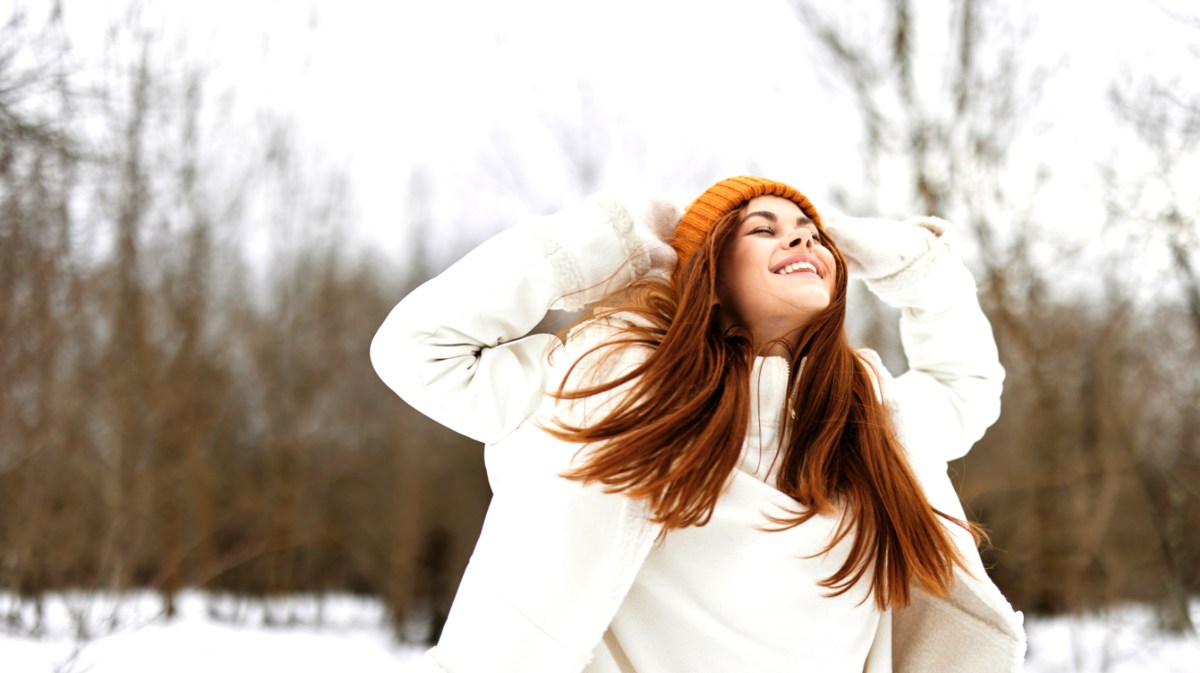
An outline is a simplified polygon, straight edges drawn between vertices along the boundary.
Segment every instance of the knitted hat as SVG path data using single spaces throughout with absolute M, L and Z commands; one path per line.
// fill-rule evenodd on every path
M 755 176 L 739 176 L 723 180 L 710 187 L 691 203 L 683 215 L 671 242 L 678 256 L 678 268 L 682 268 L 693 253 L 699 249 L 712 226 L 722 216 L 739 208 L 755 197 L 768 195 L 781 197 L 793 201 L 816 225 L 821 226 L 820 216 L 807 198 L 799 191 L 785 184 Z

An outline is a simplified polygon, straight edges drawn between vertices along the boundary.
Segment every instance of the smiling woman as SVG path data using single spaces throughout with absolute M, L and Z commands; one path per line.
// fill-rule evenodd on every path
M 795 202 L 778 196 L 758 196 L 750 200 L 742 211 L 735 211 L 739 222 L 737 234 L 722 252 L 719 290 L 724 326 L 742 325 L 749 329 L 756 352 L 782 354 L 795 345 L 795 338 L 808 321 L 828 307 L 835 289 L 836 260 L 825 244 L 817 224 L 805 214 Z
M 658 671 L 1016 671 L 1025 645 L 1019 619 L 986 575 L 946 471 L 946 461 L 964 454 L 997 417 L 1002 370 L 969 273 L 945 243 L 946 223 L 929 217 L 904 223 L 844 218 L 827 224 L 803 194 L 780 182 L 745 176 L 720 181 L 681 212 L 665 201 L 626 201 L 600 193 L 578 207 L 504 231 L 395 307 L 372 343 L 372 358 L 381 377 L 413 406 L 464 434 L 483 440 L 494 497 L 483 532 L 438 645 L 423 659 L 424 670 L 619 673 Z M 850 347 L 844 330 L 849 277 L 862 277 L 880 297 L 900 307 L 910 372 L 893 379 L 871 353 Z M 590 305 L 594 311 L 563 335 L 524 335 L 552 309 Z

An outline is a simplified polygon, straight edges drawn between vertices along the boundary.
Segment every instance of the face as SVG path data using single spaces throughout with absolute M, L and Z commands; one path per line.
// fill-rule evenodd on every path
M 773 196 L 760 196 L 749 201 L 745 210 L 746 214 L 722 252 L 719 260 L 718 285 L 720 308 L 726 324 L 741 324 L 751 330 L 757 347 L 794 333 L 830 304 L 835 289 L 836 265 L 833 253 L 824 245 L 817 227 L 793 201 Z

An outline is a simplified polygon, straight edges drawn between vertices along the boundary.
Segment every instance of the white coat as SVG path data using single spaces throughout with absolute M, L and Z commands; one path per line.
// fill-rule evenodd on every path
M 574 461 L 578 446 L 553 439 L 538 427 L 561 410 L 545 392 L 556 390 L 570 363 L 605 334 L 603 329 L 586 329 L 563 348 L 555 335 L 528 334 L 552 308 L 575 308 L 640 275 L 657 272 L 648 220 L 678 219 L 678 211 L 657 201 L 633 212 L 612 195 L 598 194 L 569 209 L 515 226 L 487 241 L 443 273 L 412 292 L 392 310 L 371 344 L 371 359 L 381 378 L 414 408 L 458 432 L 481 441 L 493 497 L 477 546 L 461 583 L 439 643 L 422 658 L 414 670 L 456 673 L 578 673 L 587 665 L 658 534 L 641 502 L 557 476 Z M 897 433 L 932 505 L 945 513 L 963 518 L 962 508 L 947 475 L 947 462 L 966 453 L 998 416 L 1002 374 L 990 326 L 978 305 L 973 277 L 943 239 L 943 223 L 932 219 L 917 223 L 939 236 L 930 252 L 897 275 L 868 283 L 877 296 L 902 309 L 901 335 L 910 370 L 895 378 L 879 367 L 880 391 L 892 409 Z M 884 612 L 864 671 L 1008 673 L 1021 670 L 1026 643 L 1020 618 L 989 579 L 969 534 L 948 524 L 973 572 L 957 570 L 950 598 L 940 599 L 915 589 L 911 606 Z M 786 390 L 762 396 L 758 403 L 784 405 Z

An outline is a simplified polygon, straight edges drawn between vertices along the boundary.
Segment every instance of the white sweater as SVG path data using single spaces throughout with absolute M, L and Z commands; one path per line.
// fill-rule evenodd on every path
M 603 400 L 591 400 L 566 410 L 548 398 L 576 357 L 606 334 L 604 329 L 588 329 L 556 352 L 553 335 L 523 336 L 566 296 L 576 303 L 595 299 L 606 287 L 652 270 L 639 253 L 636 218 L 664 214 L 660 205 L 630 212 L 619 199 L 597 194 L 574 208 L 503 231 L 442 274 L 411 293 L 390 314 L 371 345 L 372 360 L 382 379 L 415 408 L 457 431 L 483 441 L 493 498 L 481 535 L 437 647 L 430 651 L 415 670 L 452 672 L 579 673 L 593 660 L 648 558 L 659 532 L 640 502 L 558 477 L 575 459 L 577 447 L 551 438 L 538 427 L 557 413 L 603 413 Z M 900 274 L 869 284 L 883 299 L 903 308 L 900 332 L 912 370 L 894 379 L 881 370 L 880 389 L 892 410 L 899 438 L 931 504 L 950 515 L 963 514 L 946 472 L 946 461 L 963 455 L 997 416 L 1002 373 L 988 324 L 977 304 L 972 276 L 945 245 L 941 244 Z M 937 599 L 917 591 L 911 608 L 879 614 L 864 669 L 867 673 L 952 671 L 1019 672 L 1025 646 L 1019 618 L 988 579 L 969 536 L 951 527 L 973 569 L 971 576 L 959 571 L 949 599 Z M 786 389 L 771 390 L 780 409 Z
M 861 673 L 881 617 L 863 582 L 836 598 L 817 583 L 835 573 L 847 559 L 853 536 L 844 539 L 828 553 L 822 553 L 836 533 L 838 518 L 832 514 L 819 515 L 799 526 L 780 531 L 763 530 L 774 525 L 768 516 L 785 517 L 796 511 L 797 503 L 774 487 L 783 408 L 776 392 L 787 388 L 788 362 L 780 357 L 758 358 L 751 376 L 752 420 L 740 464 L 707 525 L 671 531 L 650 551 L 586 673 L 637 673 L 661 671 L 787 673 L 818 671 L 825 673 Z

